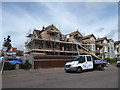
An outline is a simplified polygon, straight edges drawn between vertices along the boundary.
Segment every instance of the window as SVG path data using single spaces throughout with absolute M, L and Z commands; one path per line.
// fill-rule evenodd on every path
M 85 56 L 80 56 L 80 60 L 78 61 L 85 62 Z
M 92 61 L 91 57 L 89 56 L 87 56 L 87 61 Z
M 76 61 L 85 62 L 85 56 L 77 56 L 73 57 L 70 61 Z
M 119 48 L 117 48 L 117 52 L 119 52 Z
M 21 59 L 12 58 L 8 58 L 5 60 L 10 61 L 16 61 Z
M 91 41 L 95 41 L 94 37 L 91 37 L 90 39 Z
M 104 46 L 104 52 L 107 52 L 107 46 Z
M 108 52 L 110 52 L 110 47 L 108 47 Z
M 95 45 L 93 43 L 91 46 L 91 50 L 94 51 L 95 51 Z
M 106 39 L 105 41 L 104 39 L 104 43 L 107 43 Z

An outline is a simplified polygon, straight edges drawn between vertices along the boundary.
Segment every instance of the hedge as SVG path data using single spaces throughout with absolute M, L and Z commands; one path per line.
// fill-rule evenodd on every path
M 3 70 L 14 70 L 15 69 L 15 65 L 8 63 L 10 62 L 6 62 L 5 61 Z
M 115 62 L 117 62 L 117 58 L 110 58 L 112 59 L 108 58 L 105 58 L 106 61 L 107 59 L 110 63 Z
M 20 67 L 22 69 L 28 69 L 32 68 L 31 62 L 30 64 L 28 60 L 26 60 L 25 63 L 21 64 Z

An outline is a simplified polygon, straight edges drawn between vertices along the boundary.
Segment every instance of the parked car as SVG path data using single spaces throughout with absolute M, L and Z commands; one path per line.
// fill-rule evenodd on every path
M 22 60 L 18 57 L 14 57 L 10 56 L 12 57 L 4 57 L 4 61 L 7 62 L 8 62 L 13 65 L 18 66 L 21 64 L 22 64 Z
M 117 61 L 117 65 L 115 66 L 120 67 L 120 57 Z

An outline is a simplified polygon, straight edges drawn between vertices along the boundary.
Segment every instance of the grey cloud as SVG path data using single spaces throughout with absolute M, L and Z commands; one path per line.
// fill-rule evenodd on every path
M 91 20 L 86 23 L 89 25 L 93 25 L 95 22 L 95 20 Z
M 5 32 L 5 35 L 12 35 L 17 36 L 21 34 L 17 31 L 10 30 L 10 31 Z
M 105 28 L 104 27 L 100 27 L 100 28 L 95 31 L 97 32 L 101 32 L 102 33 Z

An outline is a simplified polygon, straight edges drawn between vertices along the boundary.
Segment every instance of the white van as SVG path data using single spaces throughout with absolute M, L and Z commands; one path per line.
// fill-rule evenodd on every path
M 106 65 L 107 61 L 108 60 L 93 60 L 92 56 L 90 55 L 81 55 L 77 56 L 74 56 L 71 60 L 66 63 L 64 68 L 66 72 L 73 71 L 82 72 L 84 70 L 92 69 L 97 68 L 103 70 L 104 70 L 104 66 Z

